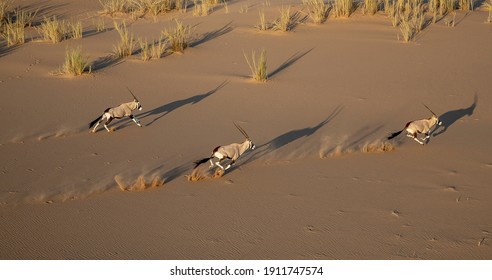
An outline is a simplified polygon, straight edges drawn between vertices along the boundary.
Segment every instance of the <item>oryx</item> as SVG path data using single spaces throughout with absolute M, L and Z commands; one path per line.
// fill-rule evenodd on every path
M 415 120 L 407 123 L 405 127 L 400 131 L 393 133 L 387 138 L 388 140 L 392 139 L 397 136 L 405 130 L 407 131 L 407 136 L 412 138 L 419 143 L 423 145 L 426 144 L 423 142 L 430 138 L 430 133 L 432 128 L 436 125 L 442 125 L 442 123 L 434 112 L 430 108 L 423 104 L 433 115 L 428 119 Z M 425 134 L 426 136 L 420 140 L 416 137 L 418 133 Z
M 132 121 L 140 127 L 142 126 L 137 118 L 132 115 L 132 111 L 137 109 L 141 111 L 142 107 L 139 101 L 127 86 L 127 89 L 132 95 L 134 99 L 130 102 L 122 104 L 116 107 L 111 108 L 107 108 L 102 115 L 93 121 L 89 124 L 89 128 L 94 127 L 91 132 L 95 133 L 97 128 L 104 119 L 108 119 L 104 124 L 105 129 L 109 132 L 112 132 L 108 127 L 109 123 L 114 119 L 120 119 L 124 117 L 128 117 L 132 119 Z
M 238 124 L 234 123 L 236 127 L 246 138 L 244 142 L 240 143 L 235 143 L 224 146 L 219 146 L 214 149 L 211 156 L 194 162 L 195 164 L 195 168 L 201 164 L 209 160 L 210 162 L 210 168 L 214 167 L 214 165 L 219 166 L 223 171 L 229 169 L 241 155 L 249 149 L 254 149 L 255 145 L 244 130 Z M 232 161 L 224 168 L 221 164 L 221 162 L 226 159 L 230 159 Z M 219 160 L 214 163 L 212 158 L 216 158 Z

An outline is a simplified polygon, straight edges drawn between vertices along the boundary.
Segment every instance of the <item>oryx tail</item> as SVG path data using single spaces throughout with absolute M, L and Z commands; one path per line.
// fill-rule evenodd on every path
M 401 134 L 404 130 L 405 131 L 411 122 L 410 122 L 408 123 L 407 123 L 403 129 L 399 131 L 392 133 L 389 137 L 388 135 L 387 139 L 390 140 Z
M 195 166 L 193 167 L 196 168 L 200 165 L 206 162 L 212 158 L 213 157 L 208 157 L 210 158 L 204 158 L 200 160 L 194 162 Z
M 92 127 L 103 118 L 104 114 L 102 115 L 91 122 L 89 124 L 89 130 Z M 111 108 L 107 108 L 104 112 L 105 113 Z

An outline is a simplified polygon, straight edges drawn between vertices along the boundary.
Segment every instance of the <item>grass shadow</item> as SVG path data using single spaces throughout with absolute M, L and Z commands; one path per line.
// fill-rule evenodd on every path
M 0 58 L 6 55 L 7 55 L 12 52 L 20 46 L 21 45 L 17 45 L 11 46 L 9 47 L 6 41 L 1 39 L 0 40 Z
M 90 67 L 92 72 L 98 72 L 108 67 L 112 67 L 121 63 L 125 60 L 116 56 L 112 54 L 102 57 L 100 57 L 91 63 Z
M 293 55 L 286 61 L 279 66 L 279 67 L 268 74 L 269 78 L 271 78 L 289 67 L 295 63 L 300 59 L 312 51 L 315 48 L 313 48 L 309 50 L 301 53 L 298 52 Z
M 208 32 L 204 34 L 199 38 L 195 40 L 190 42 L 189 45 L 191 47 L 195 47 L 211 40 L 215 39 L 228 33 L 232 31 L 233 27 L 231 26 L 232 22 L 227 23 L 225 26 L 214 31 Z
M 471 116 L 474 112 L 478 103 L 478 96 L 476 93 L 474 96 L 473 103 L 468 107 L 449 111 L 439 116 L 439 120 L 442 122 L 442 126 L 441 126 L 434 131 L 432 135 L 435 137 L 441 134 L 446 132 L 448 128 L 452 126 L 455 122 L 466 116 Z

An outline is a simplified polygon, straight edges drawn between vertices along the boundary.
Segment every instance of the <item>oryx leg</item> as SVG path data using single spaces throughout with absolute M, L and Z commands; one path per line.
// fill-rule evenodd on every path
M 132 120 L 137 126 L 142 127 L 142 125 L 141 125 L 139 120 L 135 117 L 132 115 L 129 116 Z
M 426 133 L 425 132 L 425 137 L 421 139 L 423 140 L 421 141 L 425 141 L 429 139 L 430 137 L 430 131 Z
M 414 134 L 409 133 L 408 135 L 407 133 L 407 136 L 413 139 L 419 143 L 419 144 L 424 145 L 424 143 L 420 141 L 417 137 L 417 132 L 412 133 Z
M 233 159 L 230 164 L 226 167 L 225 168 L 224 170 L 226 170 L 230 168 L 235 162 Z
M 225 156 L 218 152 L 215 152 L 211 158 L 210 159 L 210 164 L 211 164 L 209 168 L 213 168 L 215 166 L 213 165 L 220 167 L 223 171 L 224 169 L 224 168 L 220 163 L 225 157 Z M 218 159 L 218 161 L 214 163 L 213 160 L 214 157 Z
M 108 126 L 114 118 L 110 116 L 106 118 L 108 118 L 108 119 L 105 123 L 104 125 L 105 129 L 109 132 L 113 131 L 109 129 Z
M 98 121 L 92 130 L 93 133 L 95 133 L 97 128 L 106 117 L 106 113 L 105 112 L 99 121 Z

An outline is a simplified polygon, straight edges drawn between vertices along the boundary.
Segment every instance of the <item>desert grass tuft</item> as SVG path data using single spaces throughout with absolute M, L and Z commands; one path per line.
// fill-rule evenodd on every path
M 75 22 L 74 24 L 74 22 L 68 23 L 68 25 L 70 32 L 70 37 L 74 39 L 81 39 L 83 36 L 83 32 L 82 23 L 79 21 Z
M 492 23 L 492 0 L 487 0 L 487 1 L 483 3 L 483 7 L 488 11 L 488 17 L 486 21 L 486 23 Z
M 68 38 L 68 32 L 69 28 L 67 23 L 63 20 L 58 20 L 55 15 L 51 18 L 45 18 L 39 27 L 37 27 L 38 33 L 42 36 L 45 41 L 49 41 L 53 43 L 57 43 L 63 40 Z
M 160 59 L 165 53 L 167 44 L 166 39 L 161 36 L 161 38 L 153 43 L 150 47 L 151 57 L 151 58 L 156 59 Z
M 12 3 L 12 0 L 0 0 L 0 27 L 2 26 L 2 22 L 6 21 L 7 19 L 9 10 Z
M 144 39 L 140 39 L 138 40 L 140 47 L 140 54 L 142 61 L 148 61 L 152 58 L 151 49 L 151 44 L 149 44 L 147 39 L 143 40 Z
M 264 82 L 268 80 L 267 66 L 266 51 L 262 49 L 260 56 L 258 57 L 257 58 L 256 53 L 253 49 L 251 56 L 251 61 L 250 61 L 245 53 L 243 53 L 246 61 L 250 69 L 252 74 L 252 78 L 257 81 Z
M 106 30 L 105 22 L 104 19 L 100 18 L 96 19 L 93 19 L 93 24 L 95 27 L 97 32 L 102 32 Z
M 0 33 L 1 37 L 3 37 L 9 47 L 11 46 L 24 44 L 25 42 L 25 25 L 19 22 L 15 21 L 14 21 L 10 18 L 8 18 L 6 23 L 2 26 L 3 30 Z
M 170 43 L 172 52 L 183 53 L 186 48 L 188 47 L 189 43 L 189 39 L 191 35 L 191 26 L 182 24 L 178 19 L 175 20 L 176 26 L 173 30 L 167 30 L 163 31 L 163 34 L 167 39 Z
M 71 48 L 67 49 L 65 56 L 65 61 L 62 67 L 61 72 L 68 75 L 77 76 L 81 75 L 85 72 L 91 72 L 87 59 L 82 53 L 81 46 L 76 48 Z
M 336 17 L 350 17 L 350 16 L 355 10 L 356 6 L 353 0 L 334 0 L 333 9 L 334 9 L 334 13 Z
M 260 9 L 259 12 L 259 21 L 257 25 L 255 27 L 260 31 L 265 31 L 271 28 L 268 22 L 266 21 L 264 9 Z
M 211 1 L 203 0 L 194 0 L 194 10 L 193 15 L 196 16 L 206 16 L 210 14 L 213 8 L 213 7 L 210 2 Z
M 176 8 L 176 2 L 178 2 L 179 1 L 171 0 L 145 0 L 146 2 L 145 6 L 146 10 L 152 14 L 154 16 L 156 16 L 160 14 L 165 13 L 172 10 Z
M 120 41 L 118 44 L 114 46 L 114 52 L 116 56 L 116 57 L 120 58 L 124 57 L 131 56 L 134 50 L 135 44 L 135 40 L 133 35 L 128 29 L 126 25 L 126 22 L 124 22 L 120 25 L 119 25 L 115 22 L 114 24 L 115 28 L 119 34 L 120 36 Z
M 379 0 L 364 0 L 362 7 L 362 12 L 365 16 L 365 14 L 373 15 L 377 13 L 379 9 Z
M 474 7 L 474 1 L 472 0 L 458 0 L 458 6 L 460 10 L 465 11 L 473 11 Z
M 325 4 L 323 0 L 303 0 L 304 5 L 308 6 L 309 11 L 309 15 L 315 24 L 321 24 L 327 20 L 330 8 L 330 4 L 326 3 Z
M 129 0 L 99 0 L 100 4 L 101 4 L 103 9 L 102 13 L 105 14 L 112 16 L 117 13 L 124 13 L 128 11 L 127 8 L 127 1 Z
M 285 32 L 290 30 L 292 25 L 292 19 L 290 11 L 290 6 L 286 7 L 282 6 L 280 10 L 280 17 L 276 19 L 273 23 L 272 29 L 275 30 L 279 30 Z

